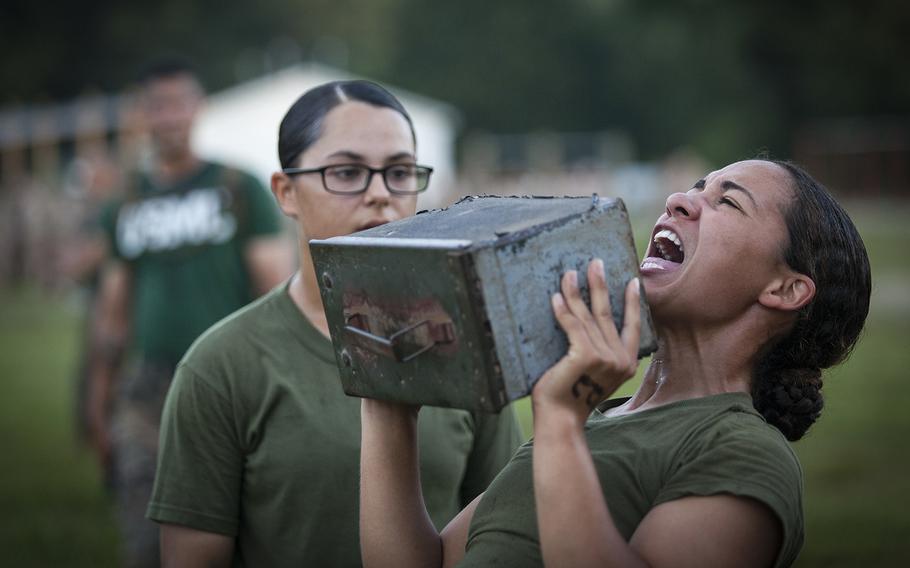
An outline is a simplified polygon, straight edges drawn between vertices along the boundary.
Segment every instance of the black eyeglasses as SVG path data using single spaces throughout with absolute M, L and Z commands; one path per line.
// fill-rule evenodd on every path
M 309 169 L 295 168 L 286 168 L 281 171 L 288 175 L 310 174 L 319 173 L 326 191 L 336 194 L 349 195 L 362 193 L 368 188 L 374 174 L 381 174 L 386 187 L 390 193 L 400 195 L 412 195 L 422 192 L 428 187 L 430 176 L 433 171 L 431 167 L 409 164 L 394 164 L 378 169 L 360 164 L 341 164 Z

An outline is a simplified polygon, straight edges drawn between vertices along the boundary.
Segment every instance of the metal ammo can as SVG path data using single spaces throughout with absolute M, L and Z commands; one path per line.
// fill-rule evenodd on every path
M 559 289 L 560 278 L 567 270 L 578 270 L 583 295 L 587 298 L 586 266 L 594 256 L 604 261 L 614 321 L 622 325 L 625 284 L 638 274 L 638 262 L 626 209 L 621 200 L 596 197 L 468 197 L 447 208 L 422 212 L 412 217 L 350 235 L 309 241 L 343 386 L 346 394 L 418 404 L 497 412 L 509 402 L 528 394 L 538 378 L 567 352 L 567 340 L 553 316 L 549 297 Z M 649 309 L 642 294 L 642 323 L 639 358 L 657 349 Z

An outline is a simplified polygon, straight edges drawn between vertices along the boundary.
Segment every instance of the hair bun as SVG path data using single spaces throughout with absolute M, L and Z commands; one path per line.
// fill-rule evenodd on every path
M 801 438 L 809 428 L 818 418 L 824 405 L 822 390 L 821 370 L 817 368 L 778 369 L 773 380 L 754 380 L 753 395 L 753 404 L 768 422 L 780 430 L 788 440 L 795 441 Z

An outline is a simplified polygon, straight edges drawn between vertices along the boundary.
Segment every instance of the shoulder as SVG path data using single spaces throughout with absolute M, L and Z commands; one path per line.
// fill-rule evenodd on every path
M 707 432 L 710 443 L 725 447 L 766 460 L 770 460 L 784 472 L 801 477 L 802 473 L 798 459 L 789 442 L 779 430 L 768 423 L 752 409 L 733 407 L 723 414 Z
M 138 169 L 132 169 L 123 175 L 123 181 L 117 194 L 107 199 L 102 203 L 100 211 L 102 218 L 111 218 L 117 215 L 120 209 L 126 204 L 142 198 L 149 178 L 147 174 Z
M 732 478 L 768 486 L 778 485 L 782 491 L 785 486 L 790 497 L 799 499 L 802 471 L 797 456 L 783 434 L 764 420 L 752 407 L 739 403 L 718 408 L 693 424 L 682 437 L 673 468 L 675 477 L 714 479 Z
M 766 506 L 780 522 L 784 537 L 777 565 L 793 559 L 803 544 L 804 524 L 802 505 L 803 487 L 803 472 L 796 454 L 782 433 L 768 423 L 752 409 L 731 408 L 718 416 L 714 423 L 700 432 L 693 452 L 687 454 L 681 461 L 656 500 L 656 504 L 688 496 L 730 495 L 750 499 Z
M 191 346 L 181 361 L 179 366 L 202 378 L 231 378 L 237 376 L 256 376 L 258 373 L 246 373 L 254 368 L 258 352 L 262 349 L 263 342 L 274 336 L 278 324 L 278 295 L 284 292 L 282 286 L 227 316 L 205 331 Z
M 111 242 L 116 243 L 116 230 L 121 213 L 126 205 L 142 199 L 143 195 L 142 190 L 145 186 L 146 177 L 140 170 L 133 170 L 126 173 L 123 177 L 123 183 L 118 193 L 104 201 L 99 208 L 98 217 L 98 224 Z
M 114 222 L 119 211 L 123 204 L 123 197 L 116 197 L 106 200 L 101 206 L 99 213 L 99 222 L 103 228 L 110 229 Z
M 654 505 L 690 496 L 707 496 L 725 494 L 753 499 L 767 506 L 780 521 L 783 527 L 788 549 L 796 550 L 801 546 L 803 530 L 802 495 L 803 491 L 802 470 L 796 455 L 786 438 L 752 409 L 733 405 L 718 412 L 689 433 L 672 464 Z
M 260 191 L 266 191 L 262 182 L 250 172 L 238 167 L 218 162 L 207 162 L 208 166 L 212 168 L 225 184 L 230 188 L 242 191 L 250 191 L 255 190 Z

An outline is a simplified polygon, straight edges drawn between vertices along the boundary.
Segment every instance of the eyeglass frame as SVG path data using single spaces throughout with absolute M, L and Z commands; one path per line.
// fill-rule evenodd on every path
M 373 168 L 364 164 L 352 163 L 346 163 L 342 164 L 333 164 L 316 168 L 284 168 L 280 171 L 287 175 L 295 175 L 319 173 L 322 181 L 323 188 L 328 192 L 337 195 L 358 195 L 366 192 L 372 182 L 373 174 L 380 174 L 386 189 L 390 194 L 404 196 L 416 195 L 426 190 L 429 185 L 429 179 L 434 170 L 432 167 L 413 164 L 391 164 L 382 168 Z M 357 167 L 362 169 L 366 169 L 369 173 L 364 187 L 360 190 L 356 191 L 341 191 L 329 189 L 326 181 L 325 172 L 330 169 L 340 167 Z M 402 191 L 391 188 L 386 178 L 386 172 L 393 168 L 402 166 L 410 166 L 419 169 L 424 169 L 427 173 L 427 185 L 421 189 L 414 191 Z

